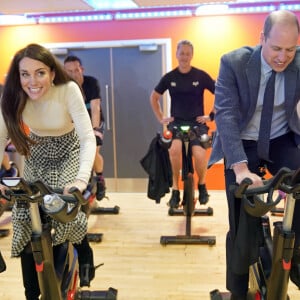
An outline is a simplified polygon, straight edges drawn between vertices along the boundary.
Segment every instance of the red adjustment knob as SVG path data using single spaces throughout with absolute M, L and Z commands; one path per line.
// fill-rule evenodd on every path
M 172 132 L 169 130 L 165 130 L 163 133 L 163 137 L 168 140 L 172 139 Z

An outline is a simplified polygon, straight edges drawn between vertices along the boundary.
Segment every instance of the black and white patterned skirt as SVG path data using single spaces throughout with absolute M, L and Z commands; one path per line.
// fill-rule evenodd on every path
M 74 129 L 73 131 L 62 136 L 51 136 L 41 137 L 31 133 L 30 137 L 37 143 L 31 147 L 30 156 L 25 160 L 24 173 L 24 179 L 30 182 L 41 180 L 52 187 L 64 188 L 65 185 L 74 181 L 79 169 L 79 151 L 80 153 L 79 139 Z M 15 204 L 12 211 L 13 235 L 11 256 L 15 257 L 19 256 L 21 252 L 31 239 L 31 220 L 29 210 L 24 208 L 17 208 Z M 54 232 L 53 239 L 53 244 L 56 245 L 68 240 L 73 243 L 80 243 L 87 232 L 87 218 L 85 213 L 80 210 L 74 220 L 65 224 L 52 220 L 52 227 Z

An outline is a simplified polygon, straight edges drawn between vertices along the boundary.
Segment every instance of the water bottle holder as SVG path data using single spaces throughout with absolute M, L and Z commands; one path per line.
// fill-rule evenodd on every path
M 63 223 L 67 223 L 73 221 L 76 216 L 79 210 L 79 207 L 81 207 L 77 204 L 70 208 L 66 202 L 65 202 L 63 206 L 57 210 L 48 210 L 43 204 L 42 207 L 43 211 L 47 214 L 52 218 L 59 222 Z

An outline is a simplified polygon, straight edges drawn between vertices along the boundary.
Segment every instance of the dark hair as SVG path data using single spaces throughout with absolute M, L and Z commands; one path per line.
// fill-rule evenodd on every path
M 296 15 L 293 13 L 289 11 L 282 10 L 278 10 L 273 12 L 268 15 L 265 21 L 263 31 L 265 39 L 267 39 L 274 24 L 278 23 L 296 25 L 299 34 L 300 30 L 299 23 L 299 21 Z
M 20 79 L 19 64 L 22 59 L 26 57 L 40 61 L 49 67 L 51 71 L 55 71 L 55 76 L 53 83 L 56 85 L 64 84 L 71 80 L 67 73 L 65 71 L 60 63 L 50 51 L 42 46 L 37 44 L 30 44 L 17 52 L 14 56 L 8 71 L 1 101 L 1 108 L 4 120 L 7 127 L 9 137 L 19 153 L 23 155 L 28 156 L 30 152 L 30 145 L 35 143 L 27 136 L 22 119 L 22 114 L 25 107 L 28 96 L 24 91 L 21 85 Z
M 80 58 L 76 56 L 72 55 L 67 56 L 64 60 L 64 64 L 68 62 L 74 62 L 78 61 L 81 66 L 82 64 L 82 62 Z

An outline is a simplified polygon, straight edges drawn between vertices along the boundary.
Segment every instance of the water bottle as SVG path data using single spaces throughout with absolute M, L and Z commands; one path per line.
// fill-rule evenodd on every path
M 62 209 L 65 205 L 66 204 L 57 194 L 53 193 L 54 194 L 49 194 L 44 196 L 43 199 L 43 205 L 45 210 L 49 213 L 53 213 L 57 212 Z
M 171 131 L 169 130 L 165 130 L 162 135 L 160 141 L 161 146 L 165 148 L 166 149 L 170 148 L 170 147 L 172 143 L 172 137 L 173 135 Z

